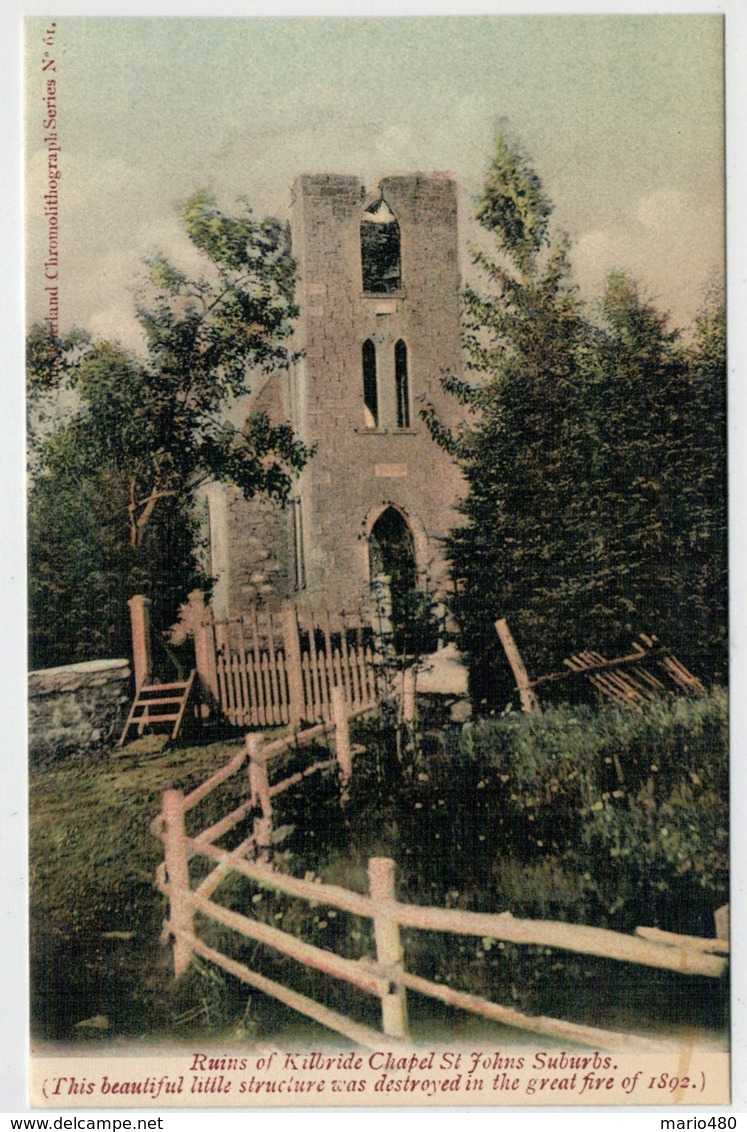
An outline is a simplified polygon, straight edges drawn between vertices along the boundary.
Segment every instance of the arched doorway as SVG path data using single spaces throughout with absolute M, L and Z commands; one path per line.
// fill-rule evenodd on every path
M 403 599 L 416 588 L 416 570 L 414 544 L 412 533 L 408 524 L 401 512 L 394 507 L 390 506 L 383 511 L 374 524 L 369 539 L 370 574 L 373 580 L 380 574 L 390 576 L 393 606 L 401 603 Z
M 394 634 L 394 647 L 397 654 L 403 656 L 429 652 L 435 648 L 434 630 L 431 624 L 429 595 L 419 584 L 413 532 L 406 518 L 396 507 L 390 505 L 379 515 L 369 534 L 369 554 L 371 580 L 382 574 L 390 578 L 392 612 L 391 617 Z

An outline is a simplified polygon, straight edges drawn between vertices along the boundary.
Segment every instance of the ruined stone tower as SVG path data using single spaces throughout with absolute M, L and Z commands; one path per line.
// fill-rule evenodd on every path
M 292 202 L 292 242 L 298 268 L 297 299 L 301 312 L 294 347 L 301 356 L 288 373 L 271 379 L 254 403 L 276 420 L 289 420 L 301 438 L 317 449 L 293 492 L 293 502 L 284 510 L 245 500 L 217 485 L 210 502 L 212 567 L 219 579 L 215 603 L 232 613 L 259 599 L 273 607 L 287 600 L 340 607 L 366 598 L 371 578 L 380 570 L 394 575 L 396 584 L 444 584 L 446 576 L 442 539 L 458 520 L 454 507 L 464 488 L 460 473 L 431 437 L 418 412 L 427 401 L 435 405 L 444 422 L 453 421 L 457 406 L 440 389 L 441 376 L 461 373 L 456 186 L 446 175 L 389 176 L 369 195 L 355 177 L 305 174 L 294 183 Z

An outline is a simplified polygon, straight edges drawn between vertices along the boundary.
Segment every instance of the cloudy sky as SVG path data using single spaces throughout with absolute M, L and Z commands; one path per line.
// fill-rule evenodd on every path
M 554 223 L 570 234 L 575 275 L 584 295 L 594 297 L 612 266 L 630 271 L 680 326 L 688 324 L 723 265 L 723 28 L 720 16 L 668 15 L 660 16 L 520 16 L 387 19 L 58 19 L 54 39 L 60 166 L 60 326 L 74 324 L 135 344 L 131 299 L 144 256 L 157 250 L 180 255 L 184 244 L 176 213 L 179 201 L 199 187 L 210 187 L 227 209 L 243 194 L 260 214 L 287 215 L 290 184 L 300 172 L 330 171 L 358 174 L 369 187 L 390 171 L 448 170 L 460 184 L 463 245 L 469 242 L 469 218 L 497 127 L 504 126 L 524 145 L 555 204 Z M 27 309 L 29 321 L 46 315 L 44 268 L 47 228 L 44 206 L 48 149 L 44 139 L 45 21 L 29 20 L 26 27 Z

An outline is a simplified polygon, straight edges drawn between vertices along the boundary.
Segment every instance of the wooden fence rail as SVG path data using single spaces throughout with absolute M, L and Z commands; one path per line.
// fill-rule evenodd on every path
M 400 929 L 457 934 L 559 949 L 693 975 L 720 977 L 726 969 L 729 944 L 723 939 L 709 940 L 640 928 L 635 935 L 567 923 L 518 919 L 507 913 L 480 913 L 407 904 L 396 900 L 394 862 L 387 858 L 371 858 L 368 869 L 369 895 L 285 875 L 272 866 L 273 799 L 309 775 L 337 766 L 344 786 L 353 771 L 352 756 L 362 749 L 350 746 L 347 709 L 341 691 L 335 694 L 335 724 L 316 726 L 294 736 L 265 743 L 262 735 L 248 735 L 246 746 L 234 759 L 186 796 L 175 790 L 165 792 L 162 811 L 151 827 L 164 842 L 165 860 L 157 872 L 157 886 L 169 899 L 169 916 L 164 930 L 174 941 L 174 974 L 185 971 L 193 954 L 204 957 L 243 981 L 362 1045 L 373 1048 L 404 1043 L 408 1037 L 406 993 L 408 989 L 501 1023 L 577 1043 L 618 1050 L 661 1049 L 663 1043 L 557 1019 L 529 1016 L 515 1009 L 434 982 L 406 970 Z M 306 942 L 289 933 L 227 908 L 212 898 L 230 874 L 293 898 L 373 921 L 376 956 L 352 960 Z M 383 1033 L 362 1025 L 232 960 L 201 940 L 195 929 L 195 913 L 332 977 L 346 982 L 380 999 Z M 185 815 L 209 794 L 246 767 L 248 799 L 208 828 L 188 836 Z M 267 767 L 280 752 L 318 740 L 323 733 L 335 747 L 335 755 L 271 784 Z M 230 851 L 216 842 L 255 811 L 253 833 Z M 213 870 L 193 885 L 190 878 L 190 860 L 212 863 Z

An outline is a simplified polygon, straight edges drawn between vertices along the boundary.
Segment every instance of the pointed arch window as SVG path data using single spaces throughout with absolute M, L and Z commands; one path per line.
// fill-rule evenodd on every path
M 293 539 L 294 563 L 294 584 L 296 591 L 305 588 L 306 582 L 305 556 L 302 503 L 301 497 L 292 499 Z
M 362 345 L 362 361 L 363 389 L 365 424 L 368 429 L 377 429 L 379 423 L 376 354 L 374 343 L 371 339 L 367 339 Z
M 362 276 L 363 291 L 370 293 L 388 293 L 398 290 L 401 285 L 401 266 L 400 231 L 398 222 L 386 203 L 382 198 L 365 211 L 360 228 Z
M 395 374 L 397 429 L 410 429 L 410 422 L 409 384 L 408 367 L 408 357 L 407 346 L 403 340 L 399 339 L 395 345 Z

